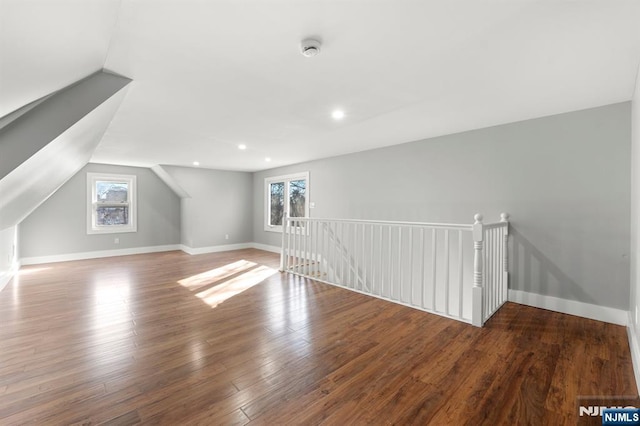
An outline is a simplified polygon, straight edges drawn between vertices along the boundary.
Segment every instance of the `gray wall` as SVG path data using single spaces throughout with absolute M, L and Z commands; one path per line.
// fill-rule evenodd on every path
M 253 195 L 252 174 L 244 172 L 235 172 L 171 166 L 162 167 L 189 196 L 181 199 L 181 212 L 182 216 L 181 237 L 182 244 L 192 248 L 200 248 L 213 246 L 251 242 L 253 237 L 252 220 Z M 225 239 L 225 235 L 229 235 L 229 240 Z
M 640 225 L 640 199 L 639 195 L 640 187 L 640 71 L 637 75 L 635 90 L 632 103 L 632 130 L 631 181 L 631 276 L 630 301 L 629 307 L 632 321 L 636 332 L 640 333 Z M 637 341 L 640 341 L 640 334 L 635 336 Z M 636 377 L 639 377 L 640 371 L 636 371 Z M 637 348 L 632 347 L 632 352 Z M 640 381 L 638 385 L 640 389 Z
M 628 102 L 478 130 L 270 170 L 254 174 L 254 242 L 276 246 L 280 245 L 280 234 L 264 231 L 264 177 L 304 171 L 310 171 L 311 200 L 317 204 L 310 214 L 314 217 L 358 218 L 417 221 L 471 223 L 474 213 L 482 212 L 489 221 L 496 221 L 503 210 L 512 214 L 511 288 L 628 310 L 629 281 L 630 165 L 630 110 L 632 105 Z
M 132 248 L 174 244 L 180 243 L 180 199 L 150 169 L 107 165 L 90 163 L 83 168 L 21 223 L 19 229 L 21 258 L 36 257 L 103 250 Z M 133 174 L 137 176 L 137 211 L 138 215 L 137 232 L 128 233 L 88 235 L 86 229 L 87 203 L 86 172 L 98 172 L 124 174 Z M 115 237 L 119 238 L 119 244 L 114 243 Z

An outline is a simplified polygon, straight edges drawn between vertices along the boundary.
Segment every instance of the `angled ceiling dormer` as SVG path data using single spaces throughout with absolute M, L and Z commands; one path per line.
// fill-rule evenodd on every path
M 0 230 L 18 224 L 88 162 L 124 97 L 131 79 L 103 71 L 99 71 L 67 87 L 26 106 L 2 119 L 3 126 L 0 131 Z

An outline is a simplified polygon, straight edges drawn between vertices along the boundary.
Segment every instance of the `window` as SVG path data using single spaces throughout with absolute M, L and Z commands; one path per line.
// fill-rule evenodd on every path
M 87 173 L 87 197 L 88 201 L 87 216 L 87 234 L 134 232 L 137 232 L 136 207 L 136 175 L 120 175 Z
M 265 204 L 266 208 L 265 231 L 282 232 L 283 217 L 309 217 L 309 173 L 305 172 L 299 174 L 267 178 L 265 180 Z

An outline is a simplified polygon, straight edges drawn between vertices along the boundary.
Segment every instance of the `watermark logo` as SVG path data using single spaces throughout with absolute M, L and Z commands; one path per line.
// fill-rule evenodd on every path
M 633 396 L 619 396 L 597 397 L 579 397 L 577 403 L 578 425 L 636 425 L 640 426 L 640 398 Z
M 608 408 L 603 411 L 602 416 L 602 425 L 640 425 L 640 410 L 636 408 Z
M 619 406 L 616 407 L 612 406 L 596 406 L 590 405 L 588 406 L 579 406 L 579 414 L 581 417 L 585 416 L 598 417 L 602 417 L 606 411 L 625 410 L 639 410 L 633 406 L 625 406 L 627 407 Z

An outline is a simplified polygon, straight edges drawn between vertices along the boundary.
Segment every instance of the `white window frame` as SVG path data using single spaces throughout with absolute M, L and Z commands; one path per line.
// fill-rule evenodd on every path
M 137 232 L 137 200 L 136 175 L 107 174 L 103 173 L 87 173 L 87 234 L 94 234 L 123 233 L 133 232 Z M 99 181 L 127 182 L 128 186 L 128 200 L 126 203 L 100 203 L 97 201 L 96 184 Z M 129 206 L 129 223 L 126 225 L 96 225 L 96 210 L 99 205 L 121 205 L 124 204 Z
M 286 194 L 285 199 L 283 222 L 284 222 L 289 213 L 290 206 L 289 193 L 290 189 L 289 184 L 291 181 L 302 180 L 302 179 L 306 180 L 306 190 L 305 195 L 306 199 L 305 206 L 305 217 L 309 217 L 310 195 L 310 188 L 309 171 L 299 173 L 265 178 L 265 184 L 264 188 L 265 198 L 265 213 L 264 230 L 271 232 L 282 232 L 284 226 L 280 225 L 270 225 L 271 200 L 270 187 L 271 183 L 284 182 L 285 184 L 284 193 Z

